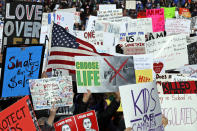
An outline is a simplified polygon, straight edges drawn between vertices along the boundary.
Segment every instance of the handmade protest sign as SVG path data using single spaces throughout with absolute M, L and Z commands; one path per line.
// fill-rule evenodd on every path
M 139 129 L 145 131 L 156 130 L 163 131 L 162 120 L 161 122 L 162 116 L 161 109 L 159 101 L 159 97 L 157 91 L 156 84 L 151 82 L 149 83 L 135 84 L 131 85 L 121 86 L 119 87 L 121 99 L 122 103 L 123 111 L 125 122 L 126 127 L 131 127 L 133 131 L 139 131 Z
M 153 60 L 151 56 L 149 55 L 137 55 L 135 56 L 109 56 L 105 57 L 81 56 L 75 57 L 75 61 L 76 77 L 77 82 L 78 92 L 87 92 L 87 88 L 88 89 L 92 92 L 114 92 L 118 90 L 118 86 L 129 84 L 135 84 L 136 82 L 136 74 L 140 74 L 135 70 L 153 70 L 152 62 Z M 146 76 L 142 74 L 140 75 L 145 77 Z M 150 78 L 151 80 L 151 75 Z
M 163 32 L 157 32 L 147 33 L 146 36 L 146 41 L 147 41 L 155 39 L 162 37 L 166 37 L 166 32 L 164 31 L 165 32 L 161 31 Z
M 188 54 L 189 64 L 192 65 L 197 64 L 197 51 L 196 53 L 197 47 L 197 42 L 193 43 L 187 45 Z
M 96 116 L 95 111 L 90 111 L 88 112 L 87 112 L 80 114 L 70 117 L 64 119 L 55 123 L 54 126 L 56 131 L 90 131 L 88 130 L 93 131 L 99 131 L 97 120 Z
M 70 76 L 65 76 L 63 77 L 59 77 L 40 79 L 33 79 L 29 80 L 29 84 L 32 97 L 33 101 L 34 108 L 35 110 L 50 109 L 53 105 L 55 103 L 54 107 L 71 106 L 72 106 L 73 102 L 73 98 L 72 83 L 72 77 Z
M 78 92 L 86 92 L 88 88 L 92 92 L 113 92 L 118 90 L 117 88 L 118 86 L 130 83 L 134 84 L 135 82 L 134 62 L 132 56 L 128 57 L 113 56 L 111 57 L 95 57 L 90 56 L 86 57 L 82 57 L 78 56 L 80 57 L 75 57 L 76 78 L 77 82 L 77 88 Z
M 55 20 L 51 17 L 53 17 L 52 13 L 43 13 L 42 16 L 42 26 L 44 26 L 52 24 L 52 20 Z
M 161 7 L 164 8 L 164 14 L 165 18 L 174 18 L 175 17 L 175 13 L 176 7 Z
M 97 14 L 98 20 L 103 20 L 113 22 L 120 21 L 118 20 L 120 17 L 120 20 L 123 15 L 122 9 L 115 9 L 113 10 L 107 10 L 101 11 L 97 11 Z
M 146 11 L 144 9 L 143 11 L 139 11 L 137 15 L 138 20 L 140 18 L 146 18 Z
M 96 20 L 95 25 L 95 31 L 101 31 L 111 33 L 115 33 L 113 34 L 119 35 L 120 31 L 120 24 L 116 22 L 112 22 L 104 21 Z
M 146 45 L 146 53 L 148 54 L 152 54 L 155 60 L 156 59 L 164 59 L 165 63 L 165 66 L 166 70 L 171 69 L 173 69 L 178 68 L 187 64 L 188 64 L 187 45 L 186 39 L 186 35 L 179 34 L 181 35 L 176 35 L 164 37 L 165 38 L 160 38 L 153 40 L 147 41 L 145 45 Z M 180 60 L 181 58 L 181 62 Z
M 44 46 L 42 45 L 26 45 L 21 47 L 17 46 L 9 46 L 5 48 L 2 73 L 1 76 L 1 81 L 2 85 L 1 92 L 2 90 L 1 96 L 4 97 L 22 96 L 26 95 L 30 95 L 29 87 L 29 83 L 28 80 L 32 79 L 36 79 L 40 77 L 41 75 L 42 66 L 44 51 Z
M 190 77 L 193 78 L 197 78 L 197 65 L 186 65 L 188 66 L 183 66 L 178 69 L 179 70 L 181 74 L 186 74 Z
M 116 9 L 116 4 L 99 4 L 99 11 L 110 10 Z
M 184 34 L 189 35 L 191 31 L 190 32 L 190 28 L 191 20 L 183 19 L 166 19 L 165 25 L 165 29 L 168 36 L 171 35 L 180 34 Z
M 189 10 L 190 9 L 184 8 L 179 8 L 179 15 L 180 15 L 186 18 L 191 18 L 191 14 Z
M 166 82 L 162 83 L 163 91 L 164 94 L 197 94 L 197 85 L 196 87 L 197 82 L 195 81 L 186 81 L 182 82 Z
M 136 0 L 126 0 L 126 9 L 136 9 Z
M 73 32 L 73 28 L 75 20 L 74 13 L 60 11 L 56 11 L 54 14 L 54 23 L 55 23 L 65 28 L 68 32 L 72 34 Z
M 152 18 L 153 32 L 157 32 L 164 31 L 165 29 L 165 22 L 164 13 L 164 9 L 162 8 L 160 9 L 147 9 L 146 12 L 146 17 L 148 18 Z
M 168 120 L 168 124 L 165 128 L 165 131 L 179 130 L 182 131 L 188 130 L 191 131 L 196 131 L 197 125 L 196 112 L 197 114 L 196 105 L 197 104 L 193 104 L 196 102 L 197 98 L 196 94 L 163 94 L 162 86 L 162 82 L 168 82 L 173 81 L 173 76 L 183 76 L 181 77 L 185 76 L 181 74 L 157 74 L 156 77 L 158 91 L 160 90 L 159 94 L 162 112 L 162 113 Z
M 5 45 L 20 44 L 39 44 L 41 26 L 42 16 L 43 7 L 41 3 L 33 2 L 35 3 L 29 2 L 6 2 L 5 6 L 6 10 L 4 21 L 3 41 L 4 46 Z
M 0 129 L 1 131 L 5 131 L 10 130 L 8 131 L 15 130 L 27 131 L 29 130 L 40 131 L 40 129 L 36 118 L 32 107 L 31 102 L 29 98 L 29 96 L 25 96 L 27 97 L 24 97 L 20 100 L 16 102 L 16 103 L 10 106 L 1 112 L 0 113 Z
M 61 69 L 55 68 L 53 69 L 52 70 L 52 77 L 59 77 L 68 76 L 69 75 L 69 71 L 64 69 Z

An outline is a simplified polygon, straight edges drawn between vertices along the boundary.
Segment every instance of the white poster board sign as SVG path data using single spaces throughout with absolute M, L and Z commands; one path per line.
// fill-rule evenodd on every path
M 37 79 L 33 79 L 29 80 L 30 89 L 34 107 L 35 110 L 50 109 L 51 109 L 54 103 L 55 103 L 55 107 L 70 106 L 74 105 L 73 104 L 73 96 L 72 81 L 72 77 L 70 76 L 63 77 L 59 78 L 52 77 L 54 78 Z
M 61 26 L 66 29 L 69 33 L 73 34 L 73 28 L 75 20 L 75 18 L 74 13 L 64 12 L 60 11 L 56 11 L 54 15 L 54 23 L 55 23 Z
M 162 113 L 168 120 L 168 125 L 165 127 L 165 131 L 177 131 L 175 130 L 184 131 L 196 131 L 197 129 L 197 105 L 195 104 L 197 100 L 197 98 L 196 94 L 163 94 L 161 82 L 171 82 L 173 81 L 172 77 L 181 77 L 183 78 L 184 76 L 177 75 L 161 74 L 157 74 L 157 86 L 158 90 L 162 90 L 159 93 L 160 101 L 161 105 Z M 189 80 L 187 76 L 186 79 L 181 79 L 184 80 Z
M 147 83 L 137 84 L 122 86 L 119 87 L 122 104 L 123 111 L 126 128 L 131 127 L 133 131 L 148 131 L 152 130 L 159 131 L 163 131 L 162 118 L 161 108 L 160 106 L 159 97 L 157 91 L 156 84 L 152 82 L 151 83 Z
M 103 20 L 112 22 L 116 22 L 116 20 L 120 18 L 121 19 L 123 18 L 121 18 L 123 15 L 122 9 L 114 9 L 116 10 L 111 10 L 101 11 L 97 11 L 97 14 L 98 20 Z
M 136 9 L 136 0 L 126 0 L 126 9 Z
M 99 11 L 107 10 L 111 10 L 116 9 L 116 4 L 100 4 L 99 7 Z
M 173 69 L 178 68 L 187 64 L 188 64 L 188 57 L 187 46 L 186 35 L 184 35 L 180 34 L 180 35 L 167 36 L 167 37 L 157 39 L 149 41 L 146 42 L 146 53 L 149 54 L 153 54 L 154 59 L 158 59 L 162 58 L 165 60 L 165 64 L 166 70 L 171 69 Z
M 184 34 L 189 35 L 191 31 L 190 32 L 190 28 L 191 20 L 185 19 L 166 19 L 165 24 L 165 29 L 168 36 L 171 35 L 180 34 Z

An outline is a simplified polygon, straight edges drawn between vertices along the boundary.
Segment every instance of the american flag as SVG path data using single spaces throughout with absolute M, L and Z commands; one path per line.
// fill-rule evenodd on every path
M 60 69 L 64 69 L 69 71 L 69 73 L 75 73 L 75 61 L 74 57 L 77 56 L 111 56 L 111 55 L 104 53 L 98 53 L 95 48 L 94 46 L 89 43 L 77 38 L 69 33 L 62 27 L 60 25 L 54 24 L 53 26 L 52 37 L 52 41 L 51 45 L 52 47 L 50 53 L 50 55 L 48 61 L 47 72 L 51 72 L 53 68 Z

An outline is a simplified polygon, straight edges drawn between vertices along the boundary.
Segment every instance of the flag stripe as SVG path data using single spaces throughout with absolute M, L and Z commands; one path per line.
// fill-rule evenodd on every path
M 93 56 L 91 55 L 83 54 L 79 53 L 65 52 L 53 51 L 55 52 L 51 52 L 50 55 L 52 56 L 56 55 L 60 56 L 58 55 L 65 56 L 72 56 L 70 57 L 79 56 L 83 56 L 81 55 L 86 56 Z
M 48 64 L 61 64 L 65 65 L 63 64 L 68 65 L 75 65 L 75 62 L 71 61 L 61 60 L 50 60 Z

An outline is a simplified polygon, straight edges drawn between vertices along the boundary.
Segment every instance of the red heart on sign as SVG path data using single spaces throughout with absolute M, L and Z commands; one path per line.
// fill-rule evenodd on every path
M 153 69 L 155 72 L 156 73 L 160 73 L 162 71 L 163 67 L 163 63 L 159 62 L 161 63 L 154 63 L 153 65 Z

